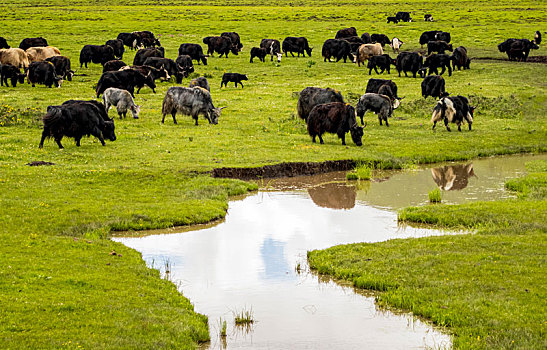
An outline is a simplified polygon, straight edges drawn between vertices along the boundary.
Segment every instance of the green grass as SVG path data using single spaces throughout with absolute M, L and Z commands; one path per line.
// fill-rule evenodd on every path
M 346 178 L 349 180 L 370 180 L 372 175 L 372 171 L 371 167 L 365 164 L 366 165 L 361 165 L 357 166 L 355 170 L 346 174 Z
M 188 348 L 208 338 L 206 320 L 193 313 L 191 304 L 157 273 L 146 268 L 137 253 L 107 239 L 113 230 L 141 230 L 207 222 L 224 217 L 229 196 L 256 189 L 255 185 L 233 180 L 212 179 L 207 172 L 218 166 L 252 167 L 291 161 L 309 162 L 348 159 L 389 168 L 401 168 L 423 163 L 546 150 L 546 65 L 488 60 L 473 60 L 469 71 L 456 71 L 447 81 L 447 91 L 472 97 L 472 103 L 479 103 L 472 132 L 432 131 L 429 121 L 435 100 L 420 98 L 420 79 L 398 77 L 396 73 L 380 76 L 395 80 L 405 101 L 395 112 L 389 128 L 379 126 L 374 115 L 367 114 L 363 147 L 341 146 L 336 135 L 325 135 L 325 145 L 313 145 L 303 122 L 295 115 L 298 92 L 309 85 L 339 89 L 352 105 L 365 90 L 369 75 L 352 64 L 322 62 L 320 45 L 342 27 L 355 26 L 359 32 L 385 33 L 405 41 L 404 50 L 417 50 L 420 32 L 437 28 L 451 31 L 454 44 L 466 46 L 472 58 L 502 58 L 495 45 L 509 37 L 531 37 L 537 28 L 544 27 L 547 5 L 533 1 L 485 1 L 480 3 L 464 1 L 411 1 L 402 6 L 414 10 L 415 23 L 385 24 L 385 16 L 402 9 L 401 4 L 383 0 L 371 7 L 367 1 L 341 5 L 339 1 L 283 1 L 276 3 L 242 0 L 218 2 L 123 0 L 113 5 L 105 0 L 83 1 L 9 0 L 2 2 L 2 35 L 15 48 L 24 37 L 41 36 L 71 59 L 77 75 L 59 90 L 24 84 L 14 88 L 0 87 L 0 239 L 0 305 L 8 305 L 0 315 L 0 343 L 3 348 L 56 348 L 76 343 L 84 347 Z M 134 101 L 142 106 L 139 120 L 115 120 L 118 140 L 101 147 L 95 138 L 84 139 L 78 149 L 70 139 L 64 139 L 65 151 L 59 151 L 51 139 L 38 150 L 41 128 L 40 119 L 47 107 L 71 99 L 91 99 L 102 67 L 78 68 L 78 54 L 84 44 L 101 44 L 122 32 L 150 29 L 160 37 L 168 58 L 175 58 L 181 42 L 201 43 L 202 37 L 236 30 L 241 36 L 244 47 L 242 54 L 226 58 L 211 57 L 207 66 L 196 65 L 196 72 L 209 78 L 214 105 L 225 108 L 217 126 L 210 126 L 202 117 L 198 128 L 187 115 L 178 117 L 179 125 L 160 124 L 162 99 L 172 83 L 159 83 L 156 95 L 145 87 Z M 283 58 L 282 63 L 249 63 L 249 50 L 266 37 L 281 39 L 288 35 L 307 36 L 314 49 L 312 58 Z M 248 73 L 249 79 L 244 88 L 218 88 L 223 72 Z M 422 12 L 431 12 L 438 21 L 432 24 L 419 20 Z M 28 167 L 31 161 L 53 162 L 54 166 Z M 123 59 L 131 64 L 135 52 L 127 52 Z M 531 55 L 547 55 L 547 49 L 543 46 Z M 122 257 L 107 255 L 112 250 L 122 253 Z M 65 299 L 73 302 L 63 310 Z
M 407 310 L 431 320 L 438 325 L 447 327 L 454 335 L 454 348 L 471 349 L 545 349 L 545 321 L 547 286 L 545 263 L 547 221 L 547 199 L 543 172 L 530 174 L 516 181 L 527 183 L 528 196 L 521 195 L 520 199 L 457 205 L 443 205 L 404 209 L 399 212 L 399 220 L 406 222 L 434 223 L 442 227 L 472 230 L 476 233 L 414 239 L 394 240 L 373 244 L 355 244 L 338 246 L 321 251 L 308 252 L 310 267 L 321 273 L 352 281 L 356 287 L 380 291 L 376 299 L 381 306 Z M 539 162 L 528 169 L 543 168 L 547 162 Z
M 252 309 L 248 309 L 250 310 L 242 310 L 239 312 L 234 313 L 234 321 L 236 325 L 236 326 L 249 325 L 255 322 L 254 317 L 254 315 Z
M 437 188 L 429 192 L 428 193 L 429 201 L 432 203 L 440 203 L 441 201 L 441 192 L 439 188 Z

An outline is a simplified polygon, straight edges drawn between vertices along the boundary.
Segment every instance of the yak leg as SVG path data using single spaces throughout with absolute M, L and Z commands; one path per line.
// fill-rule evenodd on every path
M 342 142 L 342 145 L 346 145 L 345 140 L 345 133 L 341 132 L 343 133 L 337 135 L 341 138 Z
M 435 129 L 437 121 L 434 121 L 434 123 L 432 129 L 433 131 Z
M 195 125 L 198 126 L 198 116 L 200 115 L 192 115 L 192 117 L 195 121 Z
M 313 135 L 312 138 L 312 142 L 315 143 L 316 143 L 316 135 Z
M 105 146 L 105 140 L 104 140 L 102 132 L 96 127 L 91 131 L 91 135 L 92 135 L 98 138 L 103 146 Z M 79 140 L 78 141 L 79 143 Z
M 449 63 L 447 66 L 447 67 L 449 75 L 449 78 L 452 74 L 452 69 Z
M 64 148 L 61 143 L 62 136 L 58 137 L 55 137 L 55 140 L 57 144 L 59 147 L 59 149 L 64 149 Z
M 39 146 L 40 149 L 43 148 L 43 144 L 46 138 L 49 134 L 49 129 L 44 128 L 43 133 L 42 131 L 42 135 Z
M 176 110 L 174 110 L 171 112 L 174 123 L 175 124 L 177 124 L 176 117 L 175 118 L 176 114 Z M 197 123 L 197 120 L 196 121 Z
M 80 147 L 81 136 L 79 137 L 75 137 L 76 146 L 79 147 Z
M 318 135 L 320 142 L 320 144 L 324 144 L 324 142 L 322 138 L 321 134 Z
M 444 121 L 446 127 L 449 132 L 452 130 L 450 129 L 448 119 L 445 118 Z
M 380 126 L 382 126 L 382 117 L 380 113 L 378 116 Z
M 384 72 L 385 68 L 382 68 L 380 72 L 381 73 L 378 73 L 377 67 L 375 67 L 375 72 L 378 74 L 381 74 Z

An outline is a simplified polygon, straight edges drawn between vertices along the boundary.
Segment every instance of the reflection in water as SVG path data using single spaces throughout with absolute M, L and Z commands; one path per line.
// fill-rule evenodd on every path
M 453 190 L 461 190 L 467 187 L 469 178 L 475 175 L 473 167 L 473 162 L 465 165 L 460 164 L 456 165 L 446 166 L 435 168 L 431 168 L 431 172 L 434 180 L 440 189 L 448 191 Z
M 315 204 L 321 207 L 336 209 L 350 209 L 355 206 L 356 190 L 354 186 L 349 186 L 344 183 L 338 183 L 334 182 L 319 185 L 308 189 L 308 193 Z

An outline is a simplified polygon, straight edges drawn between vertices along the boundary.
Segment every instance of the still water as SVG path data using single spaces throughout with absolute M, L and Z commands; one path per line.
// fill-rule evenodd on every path
M 193 303 L 196 311 L 208 316 L 211 338 L 210 349 L 390 349 L 451 348 L 450 336 L 407 314 L 397 314 L 377 308 L 372 296 L 315 275 L 307 270 L 306 251 L 354 242 L 377 242 L 392 239 L 456 233 L 423 228 L 397 226 L 396 209 L 411 205 L 428 205 L 427 193 L 436 187 L 441 187 L 444 203 L 461 203 L 474 200 L 491 200 L 513 196 L 502 188 L 505 180 L 525 174 L 524 162 L 546 156 L 519 156 L 489 159 L 395 172 L 378 172 L 372 182 L 347 182 L 343 172 L 303 177 L 269 180 L 258 192 L 230 202 L 226 219 L 218 223 L 188 228 L 154 232 L 144 237 L 118 237 L 113 239 L 141 252 L 146 262 L 164 272 L 166 264 L 170 267 L 169 277 Z M 234 314 L 251 310 L 255 322 L 248 327 L 234 326 Z M 227 321 L 227 338 L 219 338 L 219 322 L 221 318 Z

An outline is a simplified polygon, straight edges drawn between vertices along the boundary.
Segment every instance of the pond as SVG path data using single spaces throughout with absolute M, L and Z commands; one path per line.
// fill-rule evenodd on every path
M 230 202 L 226 219 L 214 224 L 152 232 L 143 237 L 117 237 L 113 239 L 141 252 L 148 265 L 169 272 L 167 276 L 194 305 L 196 311 L 208 316 L 211 338 L 210 348 L 295 349 L 345 349 L 382 348 L 397 349 L 420 348 L 451 348 L 451 337 L 409 314 L 399 314 L 380 309 L 375 305 L 374 296 L 311 273 L 307 268 L 306 251 L 354 242 L 377 242 L 391 239 L 460 233 L 397 225 L 396 209 L 411 205 L 428 205 L 428 192 L 438 186 L 442 189 L 443 203 L 459 203 L 475 200 L 491 200 L 514 196 L 504 190 L 504 182 L 525 173 L 524 162 L 546 156 L 514 156 L 479 160 L 460 164 L 446 164 L 403 171 L 377 172 L 373 181 L 346 182 L 344 172 L 263 181 L 260 191 Z M 234 314 L 250 312 L 255 322 L 245 327 L 234 325 Z M 219 337 L 220 318 L 227 321 L 227 338 Z

